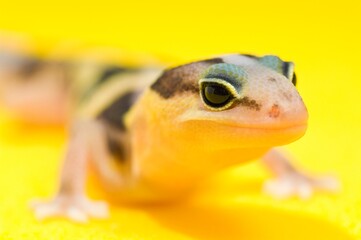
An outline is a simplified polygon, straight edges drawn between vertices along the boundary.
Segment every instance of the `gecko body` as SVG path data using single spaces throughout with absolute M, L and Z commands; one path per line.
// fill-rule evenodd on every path
M 313 178 L 302 173 L 292 166 L 285 157 L 274 149 L 274 147 L 290 143 L 303 136 L 307 127 L 308 112 L 295 86 L 296 80 L 293 63 L 283 61 L 276 56 L 270 55 L 259 57 L 250 55 L 232 54 L 182 65 L 162 71 L 156 68 L 132 69 L 118 67 L 102 68 L 87 68 L 87 72 L 73 71 L 73 82 L 68 95 L 71 103 L 71 132 L 66 155 L 61 173 L 60 184 L 57 195 L 50 202 L 40 202 L 34 205 L 36 216 L 41 219 L 45 217 L 63 215 L 78 221 L 84 221 L 89 217 L 103 217 L 107 215 L 106 205 L 102 202 L 95 202 L 87 198 L 84 188 L 86 179 L 86 173 L 89 166 L 97 173 L 98 179 L 109 196 L 119 201 L 167 201 L 171 199 L 177 199 L 191 191 L 199 182 L 220 170 L 256 159 L 260 157 L 279 179 L 268 184 L 267 191 L 276 196 L 299 195 L 304 198 L 310 196 L 314 188 L 329 189 L 335 185 L 328 179 Z

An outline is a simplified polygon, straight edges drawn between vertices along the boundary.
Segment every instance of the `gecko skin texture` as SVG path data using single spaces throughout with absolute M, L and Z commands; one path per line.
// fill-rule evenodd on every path
M 263 158 L 274 174 L 279 177 L 282 181 L 268 184 L 268 190 L 275 195 L 282 196 L 297 195 L 308 196 L 317 185 L 315 180 L 298 172 L 274 147 L 290 143 L 302 137 L 306 131 L 308 115 L 306 108 L 295 86 L 294 66 L 292 62 L 285 62 L 275 56 L 258 57 L 249 55 L 231 54 L 170 68 L 163 71 L 151 69 L 127 71 L 123 69 L 114 70 L 99 74 L 101 79 L 95 81 L 83 91 L 73 91 L 78 95 L 73 98 L 76 106 L 67 153 L 65 157 L 60 183 L 60 188 L 56 196 L 50 202 L 40 202 L 34 205 L 36 216 L 40 219 L 52 216 L 64 215 L 76 221 L 86 221 L 88 217 L 107 217 L 106 205 L 102 202 L 94 202 L 86 197 L 84 192 L 87 164 L 92 166 L 109 197 L 118 201 L 166 201 L 178 199 L 191 191 L 202 180 L 222 169 L 259 158 Z M 283 188 L 283 180 L 291 183 L 291 188 Z M 297 189 L 300 181 L 302 190 Z

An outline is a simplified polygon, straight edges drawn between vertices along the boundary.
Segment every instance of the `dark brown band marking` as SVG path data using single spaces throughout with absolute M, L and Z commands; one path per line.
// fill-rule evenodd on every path
M 156 82 L 151 85 L 151 89 L 155 90 L 158 93 L 164 98 L 168 99 L 169 98 L 176 94 L 176 93 L 179 89 L 179 85 L 181 84 L 182 80 L 182 75 L 178 73 L 172 69 L 170 70 L 166 70 L 160 77 Z
M 45 62 L 38 59 L 28 59 L 23 65 L 20 70 L 19 73 L 23 78 L 23 79 L 27 79 L 27 78 L 32 76 L 36 73 L 40 71 L 42 69 L 47 65 Z
M 196 63 L 204 63 L 213 64 L 224 63 L 223 59 L 221 58 L 212 58 L 214 59 L 209 59 L 200 61 L 198 62 L 193 62 Z M 191 62 L 190 64 L 192 64 Z M 187 65 L 189 65 L 188 63 Z
M 110 79 L 112 77 L 118 74 L 120 74 L 126 72 L 136 71 L 136 69 L 127 68 L 118 66 L 109 66 L 103 71 L 97 82 L 98 84 L 103 83 Z
M 16 69 L 17 73 L 21 78 L 21 80 L 29 80 L 31 76 L 32 76 L 51 63 L 51 61 L 45 61 L 39 58 L 32 56 L 23 55 L 14 53 L 5 52 L 1 52 L 0 55 L 0 63 L 2 66 L 9 67 Z
M 251 54 L 239 54 L 239 55 L 254 59 L 256 60 L 260 58 L 255 55 Z
M 128 68 L 117 66 L 108 66 L 106 69 L 101 72 L 100 77 L 96 80 L 94 84 L 93 84 L 86 90 L 82 96 L 80 101 L 82 102 L 89 98 L 99 87 L 107 82 L 114 76 L 130 72 L 135 72 L 140 70 L 141 69 L 132 68 Z
M 105 109 L 99 114 L 97 118 L 104 121 L 109 124 L 113 127 L 118 130 L 123 130 L 125 129 L 124 120 L 123 118 L 126 113 L 131 107 L 136 100 L 138 94 L 135 92 L 128 92 L 112 102 L 112 104 Z
M 200 76 L 203 71 L 212 64 L 223 63 L 223 60 L 220 58 L 211 59 L 192 63 L 184 65 L 164 71 L 162 75 L 158 79 L 158 80 L 151 85 L 151 89 L 155 91 L 162 97 L 166 99 L 170 98 L 174 96 L 179 93 L 186 92 L 191 92 L 195 93 L 199 91 L 198 82 Z
M 125 161 L 126 156 L 125 155 L 125 151 L 124 146 L 119 140 L 115 139 L 112 135 L 108 133 L 106 137 L 108 149 L 111 155 L 113 155 L 115 158 L 116 159 L 120 161 Z
M 252 100 L 247 97 L 244 97 L 238 101 L 240 105 L 247 107 L 254 110 L 259 111 L 261 108 L 261 104 L 259 104 L 254 100 Z

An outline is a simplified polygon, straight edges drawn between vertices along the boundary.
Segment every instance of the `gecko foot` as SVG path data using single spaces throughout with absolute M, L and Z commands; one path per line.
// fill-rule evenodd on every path
M 263 187 L 263 191 L 267 194 L 271 195 L 277 199 L 283 199 L 291 197 L 296 196 L 302 199 L 308 199 L 312 196 L 315 191 L 319 191 L 336 192 L 340 189 L 340 185 L 337 179 L 333 177 L 311 177 L 304 174 L 297 172 L 293 172 L 278 178 L 266 181 Z
M 82 223 L 87 222 L 89 217 L 98 218 L 107 218 L 109 214 L 108 213 L 108 206 L 106 202 L 100 201 L 93 201 L 83 196 L 72 197 L 64 196 L 59 196 L 48 202 L 36 201 L 31 202 L 31 207 L 34 209 L 35 215 L 38 220 L 42 220 L 47 218 L 56 217 L 62 216 L 68 218 L 73 221 Z

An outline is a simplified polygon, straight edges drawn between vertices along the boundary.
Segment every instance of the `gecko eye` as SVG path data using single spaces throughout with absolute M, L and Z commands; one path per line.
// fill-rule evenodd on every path
M 201 95 L 205 104 L 212 109 L 217 110 L 222 110 L 230 104 L 229 104 L 234 97 L 233 97 L 231 93 L 226 87 L 221 84 L 217 83 L 202 83 Z

